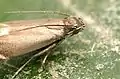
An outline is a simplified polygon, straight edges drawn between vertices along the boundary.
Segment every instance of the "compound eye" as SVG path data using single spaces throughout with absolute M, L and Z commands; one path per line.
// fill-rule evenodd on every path
M 78 19 L 80 20 L 82 18 L 79 17 Z
M 82 18 L 78 17 L 78 19 L 82 21 Z
M 85 27 L 85 25 L 82 26 Z

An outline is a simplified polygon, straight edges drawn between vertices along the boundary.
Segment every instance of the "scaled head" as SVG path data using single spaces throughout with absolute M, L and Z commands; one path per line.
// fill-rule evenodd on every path
M 69 31 L 69 33 L 67 34 L 74 35 L 78 33 L 83 30 L 84 30 L 84 28 L 86 25 L 82 18 L 74 16 L 72 16 L 65 18 L 65 21 L 64 21 L 66 25 L 72 25 L 68 27 Z

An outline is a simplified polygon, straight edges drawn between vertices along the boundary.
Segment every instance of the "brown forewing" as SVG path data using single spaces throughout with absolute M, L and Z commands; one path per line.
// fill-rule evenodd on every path
M 29 20 L 13 21 L 6 22 L 4 23 L 9 25 L 10 33 L 9 35 L 1 36 L 0 39 L 0 59 L 4 59 L 14 56 L 22 55 L 29 52 L 33 51 L 37 49 L 39 49 L 46 46 L 47 45 L 51 44 L 52 43 L 57 40 L 64 35 L 65 31 L 64 30 L 64 26 L 49 26 L 47 27 L 43 25 L 64 25 L 63 20 L 61 19 L 44 19 L 42 20 Z M 36 27 L 34 26 L 40 26 L 40 27 L 24 30 L 23 29 L 32 27 Z M 47 28 L 50 27 L 51 29 Z

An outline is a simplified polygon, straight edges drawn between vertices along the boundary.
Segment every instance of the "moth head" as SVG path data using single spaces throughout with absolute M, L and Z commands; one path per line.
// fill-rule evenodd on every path
M 66 18 L 68 26 L 69 25 L 71 25 L 71 27 L 69 27 L 69 32 L 68 33 L 69 35 L 73 35 L 77 34 L 83 30 L 84 30 L 84 28 L 86 25 L 82 18 L 74 16 L 73 16 Z

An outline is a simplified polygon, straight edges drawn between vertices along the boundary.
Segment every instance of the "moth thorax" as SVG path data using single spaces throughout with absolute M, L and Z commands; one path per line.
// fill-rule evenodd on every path
M 77 24 L 76 23 L 75 19 L 71 17 L 67 17 L 66 19 L 65 17 L 65 24 L 67 25 L 71 25 L 72 27 Z M 71 27 L 70 26 L 70 28 L 71 28 Z

